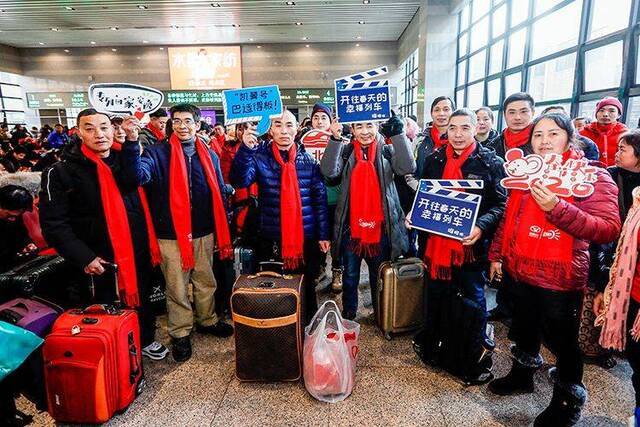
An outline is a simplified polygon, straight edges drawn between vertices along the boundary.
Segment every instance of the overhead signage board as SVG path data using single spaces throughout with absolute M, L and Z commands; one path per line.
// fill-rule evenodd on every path
M 241 51 L 239 46 L 190 46 L 188 47 L 172 47 L 168 48 L 171 85 L 172 90 L 189 90 L 198 89 L 202 90 L 213 89 L 233 89 L 242 87 Z
M 26 93 L 28 107 L 34 109 L 67 108 L 88 108 L 90 105 L 86 92 L 40 92 L 36 93 Z

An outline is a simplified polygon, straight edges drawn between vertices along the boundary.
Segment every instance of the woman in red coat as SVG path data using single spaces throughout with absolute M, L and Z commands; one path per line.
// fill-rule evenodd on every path
M 615 240 L 620 230 L 620 219 L 618 212 L 617 187 L 608 173 L 597 166 L 597 180 L 594 184 L 594 192 L 588 197 L 559 197 L 539 182 L 534 184 L 530 190 L 511 190 L 505 214 L 494 238 L 489 255 L 491 263 L 490 276 L 501 278 L 503 266 L 513 279 L 514 315 L 509 336 L 516 345 L 512 348 L 513 362 L 511 370 L 505 377 L 495 380 L 488 386 L 491 392 L 501 395 L 534 392 L 533 374 L 543 363 L 539 351 L 543 339 L 556 358 L 557 372 L 551 403 L 535 420 L 534 426 L 562 426 L 573 425 L 579 420 L 581 409 L 586 401 L 587 392 L 582 382 L 583 364 L 578 339 L 581 304 L 589 270 L 589 242 L 606 243 Z M 553 153 L 562 155 L 563 161 L 582 158 L 582 153 L 571 148 L 575 138 L 575 131 L 568 117 L 553 113 L 538 117 L 534 122 L 529 142 L 534 153 L 544 156 Z

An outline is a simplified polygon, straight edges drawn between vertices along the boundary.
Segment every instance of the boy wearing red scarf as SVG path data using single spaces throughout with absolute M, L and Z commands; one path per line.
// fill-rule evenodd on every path
M 600 154 L 600 161 L 604 163 L 607 167 L 615 165 L 615 154 L 617 150 L 619 137 L 629 129 L 624 124 L 618 121 L 622 115 L 623 109 L 621 102 L 617 99 L 612 97 L 604 97 L 596 106 L 596 121 L 585 126 L 580 132 L 580 134 L 593 140 L 598 147 Z
M 258 259 L 265 261 L 276 259 L 283 259 L 285 271 L 304 273 L 305 294 L 303 304 L 306 323 L 310 320 L 317 310 L 317 299 L 315 291 L 315 278 L 320 266 L 321 254 L 330 248 L 325 185 L 316 160 L 309 154 L 299 149 L 295 139 L 297 128 L 296 117 L 286 109 L 281 116 L 272 120 L 268 135 L 272 140 L 259 145 L 255 129 L 248 127 L 243 134 L 243 144 L 239 149 L 234 161 L 231 172 L 231 181 L 234 186 L 242 188 L 257 183 L 260 210 L 259 225 Z
M 450 119 L 448 129 L 449 144 L 437 150 L 426 159 L 424 174 L 418 179 L 483 180 L 484 189 L 467 191 L 483 196 L 475 226 L 471 234 L 461 241 L 432 234 L 420 233 L 420 249 L 429 272 L 425 310 L 425 329 L 414 339 L 414 348 L 425 363 L 438 364 L 440 343 L 447 334 L 439 335 L 448 327 L 442 324 L 441 312 L 451 295 L 450 290 L 459 291 L 482 311 L 482 318 L 478 323 L 469 318 L 465 323 L 480 335 L 485 337 L 486 321 L 486 303 L 484 293 L 484 271 L 488 268 L 487 255 L 488 245 L 504 212 L 508 192 L 499 183 L 505 175 L 502 161 L 493 151 L 476 142 L 475 135 L 477 121 L 474 111 L 465 108 L 454 111 Z M 490 359 L 484 359 L 485 364 L 464 368 L 463 380 L 475 384 L 482 384 L 492 379 Z
M 140 131 L 139 138 L 140 144 L 144 147 L 153 145 L 165 139 L 166 125 L 169 118 L 165 108 L 160 108 L 150 114 L 150 121 L 145 128 Z
M 220 170 L 218 156 L 196 135 L 200 125 L 201 114 L 198 108 L 189 104 L 178 104 L 171 108 L 170 113 L 173 132 L 165 142 L 145 148 L 143 155 L 134 159 L 125 172 L 133 176 L 137 183 L 145 186 L 150 198 L 150 206 L 162 256 L 161 267 L 166 283 L 168 330 L 173 342 L 172 351 L 175 360 L 181 362 L 188 360 L 191 356 L 190 335 L 194 325 L 194 315 L 188 293 L 188 285 L 192 282 L 195 311 L 195 321 L 199 332 L 227 338 L 234 333 L 230 325 L 217 318 L 214 309 L 214 295 L 216 284 L 212 269 L 214 245 L 220 250 L 220 259 L 227 259 L 233 255 L 233 251 L 223 197 L 224 182 Z
M 336 121 L 331 125 L 332 135 L 321 161 L 321 170 L 327 179 L 340 178 L 342 190 L 337 203 L 332 256 L 343 261 L 343 317 L 350 319 L 356 318 L 358 303 L 358 287 L 360 279 L 360 266 L 363 260 L 368 264 L 372 298 L 375 308 L 378 268 L 382 262 L 397 258 L 408 250 L 409 244 L 403 220 L 404 216 L 394 181 L 394 174 L 403 176 L 414 172 L 416 164 L 411 151 L 410 143 L 405 134 L 403 121 L 394 115 L 383 127 L 384 136 L 379 133 L 377 122 L 356 123 L 351 126 L 354 138 L 350 143 L 344 144 L 342 138 L 342 125 Z M 391 138 L 391 144 L 385 144 L 385 136 Z
M 129 144 L 117 151 L 113 149 L 114 131 L 108 116 L 93 109 L 86 109 L 79 113 L 77 120 L 81 142 L 67 145 L 63 154 L 65 161 L 57 163 L 43 173 L 42 187 L 40 195 L 40 220 L 43 234 L 47 242 L 65 259 L 92 278 L 81 276 L 79 283 L 88 285 L 79 290 L 81 301 L 72 301 L 73 304 L 105 303 L 110 305 L 116 300 L 112 273 L 105 274 L 105 265 L 108 260 L 118 265 L 118 282 L 121 299 L 126 306 L 136 308 L 139 314 L 143 351 L 146 356 L 158 360 L 164 358 L 169 351 L 154 340 L 155 330 L 155 318 L 148 305 L 151 269 L 151 261 L 159 262 L 159 253 L 146 199 L 134 180 L 128 179 L 123 172 L 124 165 L 140 154 L 136 144 Z M 138 140 L 137 119 L 131 117 L 123 121 L 121 139 Z M 95 300 L 89 293 L 89 282 L 94 282 Z

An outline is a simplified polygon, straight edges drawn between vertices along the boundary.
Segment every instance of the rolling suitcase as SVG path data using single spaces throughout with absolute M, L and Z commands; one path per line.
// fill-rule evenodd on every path
M 272 272 L 261 272 L 254 275 L 242 275 L 236 281 L 231 298 L 232 319 L 234 323 L 236 375 L 240 381 L 297 381 L 302 375 L 303 304 L 303 294 L 302 275 L 283 275 Z
M 46 255 L 44 256 L 39 256 L 0 275 L 0 294 L 7 295 L 30 297 L 37 291 L 41 290 L 45 293 L 49 293 L 54 289 L 46 289 L 55 287 L 58 277 L 63 274 L 66 269 L 66 264 L 63 258 L 57 255 Z
M 0 320 L 14 324 L 32 332 L 41 337 L 45 337 L 54 322 L 63 311 L 60 307 L 37 297 L 27 299 L 25 298 L 18 298 L 0 305 Z
M 67 311 L 60 316 L 53 325 L 52 332 L 46 337 L 43 350 L 48 408 L 49 413 L 57 422 L 74 423 L 105 423 L 116 413 L 125 410 L 140 392 L 143 386 L 140 333 L 137 313 L 133 310 L 122 309 L 109 305 L 93 305 L 83 310 L 77 309 Z M 118 287 L 116 279 L 116 291 Z
M 398 259 L 394 262 L 383 262 L 379 268 L 375 313 L 378 326 L 383 331 L 385 338 L 390 340 L 393 334 L 419 329 L 423 323 L 423 316 L 424 274 L 425 270 L 422 261 L 417 258 Z

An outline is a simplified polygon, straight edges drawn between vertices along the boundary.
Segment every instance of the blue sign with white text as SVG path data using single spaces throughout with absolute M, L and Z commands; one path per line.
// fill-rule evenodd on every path
M 258 122 L 257 131 L 260 136 L 267 132 L 270 126 L 270 119 L 282 115 L 283 108 L 278 85 L 265 86 L 228 90 L 223 91 L 223 104 L 225 120 L 225 125 L 236 124 L 246 122 Z
M 391 115 L 389 90 L 389 86 L 378 86 L 353 89 L 341 90 L 336 83 L 336 111 L 339 122 L 344 123 L 348 123 L 367 122 L 385 120 L 389 119 Z
M 470 235 L 476 222 L 481 200 L 481 196 L 430 185 L 427 180 L 421 180 L 419 190 L 416 194 L 410 217 L 412 227 L 424 231 L 459 240 Z

